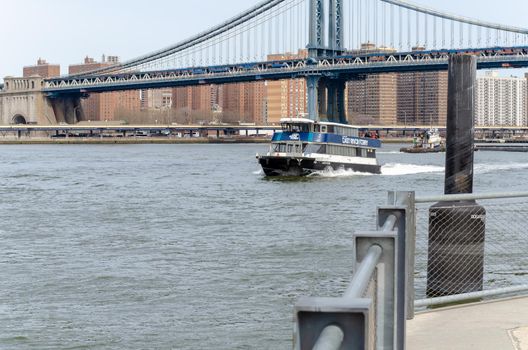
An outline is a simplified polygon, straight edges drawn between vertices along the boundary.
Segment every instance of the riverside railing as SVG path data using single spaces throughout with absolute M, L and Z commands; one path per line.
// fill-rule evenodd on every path
M 528 233 L 526 222 L 528 215 L 528 193 L 512 193 L 477 195 L 470 194 L 423 197 L 415 198 L 414 192 L 389 192 L 389 205 L 378 208 L 377 219 L 378 231 L 354 233 L 355 265 L 352 280 L 342 298 L 301 298 L 295 305 L 295 327 L 294 348 L 298 350 L 312 349 L 321 350 L 344 349 L 392 349 L 405 350 L 405 321 L 414 318 L 415 308 L 459 302 L 481 300 L 485 298 L 528 292 Z M 451 214 L 442 216 L 445 210 Z M 415 294 L 421 299 L 415 301 Z
M 418 299 L 414 305 L 419 308 L 458 302 L 470 301 L 528 292 L 528 232 L 527 226 L 528 210 L 528 192 L 522 193 L 503 193 L 479 195 L 471 194 L 416 197 L 414 205 L 416 209 L 416 253 L 415 292 Z M 450 208 L 454 202 L 458 202 L 458 211 L 470 213 L 469 218 L 463 222 L 457 222 L 457 216 L 448 218 L 433 219 L 434 212 L 430 208 L 434 202 L 434 208 Z M 462 239 L 454 237 L 446 232 L 453 225 L 465 233 Z M 472 212 L 476 201 L 484 209 L 480 213 Z M 445 285 L 441 288 L 431 288 L 440 279 Z M 431 236 L 442 237 L 440 241 Z M 437 244 L 443 245 L 436 249 Z
M 414 207 L 410 204 L 414 203 L 414 194 L 409 192 L 390 192 L 388 206 L 378 208 L 378 231 L 363 232 L 354 234 L 356 267 L 352 280 L 347 290 L 341 298 L 301 298 L 295 305 L 296 332 L 295 339 L 295 350 L 313 349 L 320 350 L 343 349 L 404 349 L 406 317 L 413 315 L 413 299 L 408 297 L 414 294 L 406 292 L 413 289 L 413 280 L 414 262 L 411 258 L 414 254 Z

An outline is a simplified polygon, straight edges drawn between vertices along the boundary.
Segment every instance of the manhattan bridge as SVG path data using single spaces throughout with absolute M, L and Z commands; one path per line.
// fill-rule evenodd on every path
M 52 103 L 59 104 L 65 116 L 73 114 L 67 121 L 77 121 L 81 119 L 74 111 L 80 107 L 80 99 L 94 93 L 128 90 L 289 79 L 306 79 L 309 118 L 345 122 L 345 87 L 348 80 L 361 79 L 370 74 L 396 72 L 434 71 L 447 69 L 449 54 L 470 53 L 478 56 L 478 69 L 528 67 L 528 29 L 487 22 L 451 14 L 399 0 L 266 0 L 222 23 L 174 45 L 122 63 L 80 74 L 45 80 L 43 90 Z M 270 55 L 283 54 L 291 59 L 269 60 Z

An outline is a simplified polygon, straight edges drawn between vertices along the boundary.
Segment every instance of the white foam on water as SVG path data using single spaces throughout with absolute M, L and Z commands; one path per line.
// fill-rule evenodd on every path
M 375 174 L 367 173 L 356 172 L 350 169 L 339 169 L 335 170 L 331 169 L 326 169 L 321 171 L 317 171 L 309 175 L 311 177 L 322 177 L 329 178 L 342 177 L 363 176 L 372 176 Z
M 403 152 L 397 151 L 377 151 L 376 154 L 400 154 Z
M 399 176 L 416 174 L 427 173 L 441 173 L 445 170 L 442 166 L 409 164 L 390 163 L 382 166 L 381 171 L 382 172 L 381 176 Z M 336 170 L 327 170 L 315 172 L 311 176 L 327 177 L 331 178 L 338 177 L 367 176 L 373 176 L 376 174 L 357 172 L 351 170 L 340 169 Z
M 517 170 L 528 169 L 528 163 L 505 163 L 501 164 L 475 164 L 474 169 L 476 173 L 487 173 L 500 171 L 513 170 Z
M 259 170 L 253 172 L 254 175 L 264 175 L 264 173 L 263 169 L 259 169 Z
M 381 169 L 381 176 L 403 176 L 408 175 L 434 173 L 443 174 L 445 170 L 444 166 L 432 165 L 404 164 L 400 163 L 389 163 L 383 165 Z M 499 171 L 516 170 L 528 169 L 528 163 L 510 163 L 506 164 L 475 164 L 475 172 L 482 174 Z M 366 176 L 372 176 L 375 174 L 356 172 L 351 170 L 340 169 L 336 170 L 327 170 L 315 172 L 310 176 L 316 176 L 332 178 L 339 177 Z
M 444 166 L 427 165 L 409 164 L 393 163 L 389 163 L 382 166 L 382 175 L 387 176 L 396 176 L 417 174 L 428 173 L 439 173 L 444 172 Z

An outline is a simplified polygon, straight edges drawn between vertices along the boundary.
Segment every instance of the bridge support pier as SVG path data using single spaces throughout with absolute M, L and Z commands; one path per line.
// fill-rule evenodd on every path
M 60 96 L 51 98 L 51 104 L 56 117 L 57 123 L 61 123 L 74 124 L 86 120 L 84 112 L 82 107 L 81 100 L 81 96 Z
M 332 78 L 322 78 L 318 76 L 307 76 L 308 98 L 308 114 L 310 119 L 315 120 L 324 120 L 339 123 L 347 123 L 346 114 L 345 94 L 346 88 L 346 80 L 341 78 L 334 79 Z
M 325 83 L 324 79 L 320 79 L 318 82 L 317 91 L 317 98 L 318 108 L 319 120 L 328 120 L 327 114 L 328 112 L 328 103 L 327 105 L 328 92 Z
M 328 121 L 332 122 L 341 123 L 347 123 L 346 116 L 345 93 L 346 85 L 346 81 L 341 79 L 332 79 L 327 81 L 327 96 L 326 100 L 327 108 L 327 117 Z
M 308 76 L 307 79 L 308 106 L 308 117 L 313 120 L 318 121 L 320 117 L 319 114 L 319 84 L 320 76 Z

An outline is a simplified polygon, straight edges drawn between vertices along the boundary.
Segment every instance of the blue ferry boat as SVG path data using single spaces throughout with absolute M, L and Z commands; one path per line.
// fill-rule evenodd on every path
M 326 122 L 319 122 L 302 118 L 283 118 L 281 122 L 282 131 L 276 132 L 273 136 L 269 151 L 266 155 L 256 155 L 259 162 L 267 176 L 304 176 L 319 171 L 343 169 L 366 173 L 381 174 L 381 168 L 376 157 L 376 150 L 381 147 L 381 141 L 375 138 L 365 137 L 359 137 L 359 131 L 358 127 L 342 124 Z

